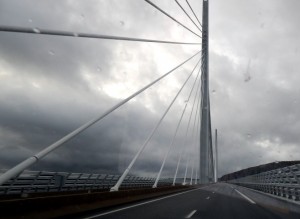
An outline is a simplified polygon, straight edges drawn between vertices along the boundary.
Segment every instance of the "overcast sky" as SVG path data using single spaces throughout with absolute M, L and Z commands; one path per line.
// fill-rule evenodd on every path
M 10 168 L 64 136 L 85 122 L 93 118 L 185 60 L 201 49 L 200 45 L 173 45 L 36 35 L 0 32 L 0 169 Z M 274 161 L 299 159 L 300 102 L 299 97 L 300 76 L 298 70 L 300 66 L 299 58 L 300 46 L 299 14 L 300 2 L 296 0 L 210 0 L 210 84 L 212 128 L 219 131 L 219 176 L 237 170 Z M 38 170 L 104 173 L 119 173 L 123 171 L 151 131 L 198 61 L 199 55 L 169 76 L 54 152 L 31 168 Z M 108 0 L 70 1 L 6 0 L 0 2 L 0 25 L 6 25 L 143 38 L 191 42 L 200 42 L 198 38 L 142 0 Z M 170 143 L 196 75 L 197 70 L 191 78 L 134 167 L 131 174 L 155 176 Z M 187 157 L 192 154 L 197 157 L 198 149 L 193 148 L 193 134 L 189 132 L 187 144 L 183 147 L 184 136 L 194 95 L 192 96 L 172 151 L 167 161 L 163 176 L 170 176 L 174 174 L 179 152 L 184 154 L 180 172 L 182 177 Z M 196 29 L 174 1 L 168 0 L 153 2 L 197 33 Z M 202 0 L 189 0 L 198 16 L 202 18 Z M 191 14 L 184 0 L 179 0 L 185 9 Z

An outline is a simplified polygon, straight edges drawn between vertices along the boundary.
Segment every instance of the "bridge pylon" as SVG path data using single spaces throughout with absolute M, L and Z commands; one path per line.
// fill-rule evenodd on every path
M 203 0 L 202 28 L 202 61 L 201 96 L 201 117 L 200 140 L 200 183 L 205 184 L 213 181 L 214 175 L 214 166 L 213 157 L 211 123 L 210 107 L 209 86 L 209 10 L 208 12 L 209 6 L 209 0 Z

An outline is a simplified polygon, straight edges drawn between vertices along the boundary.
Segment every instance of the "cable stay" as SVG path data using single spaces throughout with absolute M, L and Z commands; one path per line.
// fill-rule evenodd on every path
M 187 128 L 185 134 L 184 142 L 183 143 L 183 144 L 184 149 L 186 144 L 187 138 L 187 137 L 190 126 L 191 119 L 194 111 L 194 107 L 196 103 L 196 101 L 199 95 L 198 94 L 201 80 L 199 80 L 199 83 L 196 89 L 195 95 L 191 111 L 188 122 Z M 181 184 L 185 185 L 186 183 L 186 178 L 187 170 L 189 162 L 189 159 L 187 159 L 185 174 L 183 183 Z M 179 166 L 181 159 L 182 153 L 180 153 L 177 165 L 177 170 L 174 177 L 175 179 L 177 176 L 177 174 Z M 186 150 L 185 153 L 187 153 Z
M 118 191 L 119 189 L 119 188 L 133 166 L 140 155 L 145 148 L 146 146 L 152 138 L 154 134 L 167 114 L 177 98 L 188 81 L 192 75 L 193 73 L 193 71 L 192 71 L 180 89 L 176 95 L 173 99 L 168 107 L 158 122 L 149 135 L 132 160 L 121 176 L 118 180 L 116 184 L 109 190 L 112 191 Z M 200 61 L 201 60 L 199 60 L 196 65 L 197 66 Z
M 201 27 L 202 27 L 202 25 L 195 13 L 188 1 L 189 0 L 186 0 L 187 3 L 190 9 L 197 20 Z
M 156 5 L 149 0 L 145 0 L 146 2 L 158 10 L 162 13 L 164 14 L 177 23 L 181 26 L 185 28 L 185 29 L 189 31 L 200 38 L 202 38 L 201 36 L 197 34 L 193 31 L 191 30 L 180 22 L 174 18 L 166 12 L 164 11 Z
M 193 150 L 197 141 L 197 139 L 196 139 L 197 135 L 197 130 L 195 129 L 198 129 L 198 123 L 197 119 L 198 115 L 199 110 L 200 112 L 200 106 L 199 108 L 200 102 L 200 94 L 199 97 L 197 101 L 197 104 L 193 122 L 192 137 L 191 136 L 192 142 L 192 150 Z M 191 162 L 191 172 L 190 185 L 192 185 L 193 176 L 194 166 L 194 159 L 192 164 Z M 189 160 L 192 160 L 191 155 L 189 155 Z M 196 136 L 195 138 L 194 136 L 195 136 Z M 196 122 L 197 120 L 197 123 Z
M 199 120 L 200 116 L 201 108 L 199 107 L 200 105 L 200 97 L 198 100 L 198 107 L 196 107 L 200 110 L 195 111 L 199 113 L 195 114 L 195 120 L 194 120 L 196 124 L 196 131 L 193 147 L 195 151 L 197 144 L 197 143 L 200 137 L 199 134 Z M 196 159 L 194 155 L 193 162 L 191 177 L 190 184 L 191 186 L 193 182 L 193 171 L 195 167 Z M 196 170 L 195 172 L 195 176 L 197 174 Z M 195 154 L 197 154 L 196 151 Z M 195 179 L 196 181 L 196 176 Z
M 182 10 L 191 21 L 197 28 L 201 33 L 202 31 L 199 27 L 193 20 L 182 6 L 177 0 L 174 1 L 177 3 L 177 4 Z
M 200 75 L 201 70 L 201 66 L 198 72 L 197 77 L 193 85 L 190 93 L 185 105 L 182 115 L 183 117 L 183 113 L 184 114 L 188 104 L 193 91 L 199 75 Z M 180 153 L 176 168 L 175 174 L 173 180 L 173 184 L 171 185 L 175 186 L 175 184 L 176 180 L 179 167 L 181 159 L 181 154 L 182 156 L 183 148 L 181 152 L 182 153 Z M 185 136 L 184 144 L 185 146 L 185 141 L 187 137 L 188 129 L 187 130 Z M 199 85 L 201 81 L 201 77 L 199 80 Z M 190 120 L 189 118 L 189 122 L 190 124 Z M 188 126 L 186 127 L 189 127 L 189 123 Z
M 188 102 L 195 85 L 197 80 L 200 73 L 201 68 L 199 68 L 199 70 L 197 74 L 196 78 L 191 89 L 189 96 L 184 108 L 178 123 L 173 137 L 168 147 L 168 150 L 164 157 L 164 158 L 159 171 L 156 178 L 155 183 L 154 182 L 153 188 L 156 188 L 161 175 L 163 169 L 167 158 L 174 144 L 174 141 L 177 135 L 178 130 L 180 126 L 185 112 L 187 107 Z M 196 67 L 192 70 L 193 73 L 197 66 L 194 66 Z M 200 58 L 199 63 L 201 60 Z
M 78 38 L 89 38 L 98 39 L 113 40 L 128 41 L 145 42 L 154 43 L 171 44 L 192 45 L 201 45 L 201 43 L 191 42 L 166 41 L 162 40 L 145 39 L 141 38 L 124 37 L 120 36 L 104 35 L 99 34 L 81 33 L 72 32 L 55 30 L 44 29 L 34 28 L 21 27 L 9 26 L 0 26 L 0 31 L 3 32 L 26 33 L 29 34 L 48 35 L 57 36 L 73 37 Z
M 28 158 L 14 167 L 10 169 L 4 173 L 0 176 L 0 185 L 1 185 L 10 179 L 17 176 L 27 168 L 31 166 L 50 153 L 61 146 L 65 143 L 79 134 L 105 117 L 126 103 L 130 100 L 150 87 L 173 72 L 187 62 L 193 58 L 200 53 L 200 51 L 195 54 L 168 72 L 158 78 L 141 89 L 137 91 L 128 97 L 124 99 L 103 113 L 97 117 L 89 121 L 60 139 L 36 154 Z

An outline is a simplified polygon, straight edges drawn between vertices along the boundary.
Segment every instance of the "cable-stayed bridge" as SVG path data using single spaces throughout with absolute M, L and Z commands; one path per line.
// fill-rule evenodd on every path
M 10 169 L 3 171 L 0 177 L 0 194 L 4 197 L 13 197 L 13 199 L 3 199 L 3 206 L 8 209 L 15 204 L 26 208 L 34 202 L 37 206 L 44 201 L 44 205 L 51 203 L 52 208 L 57 203 L 61 205 L 88 205 L 93 207 L 82 207 L 81 212 L 127 202 L 117 201 L 115 204 L 112 200 L 123 200 L 128 196 L 137 197 L 129 201 L 138 201 L 131 205 L 126 204 L 118 208 L 114 207 L 110 209 L 70 216 L 71 217 L 98 218 L 139 218 L 143 217 L 152 218 L 274 218 L 297 218 L 299 194 L 298 165 L 292 165 L 282 174 L 260 180 L 264 175 L 269 177 L 270 173 L 261 173 L 257 176 L 238 177 L 225 183 L 217 183 L 217 169 L 218 163 L 217 154 L 217 129 L 213 138 L 210 107 L 209 84 L 209 0 L 203 0 L 202 22 L 190 3 L 186 0 L 189 12 L 176 0 L 174 1 L 197 29 L 197 33 L 149 0 L 144 1 L 151 6 L 175 22 L 181 27 L 199 38 L 199 42 L 185 42 L 106 35 L 45 29 L 10 26 L 0 26 L 0 32 L 18 33 L 85 38 L 167 44 L 176 44 L 199 47 L 199 51 L 183 61 L 170 70 L 105 111 L 39 152 Z M 187 63 L 197 61 L 166 109 L 161 113 L 160 117 L 144 142 L 135 153 L 125 169 L 120 175 L 73 173 L 37 171 L 26 171 L 33 165 L 64 144 L 101 120 L 177 70 Z M 157 131 L 177 99 L 190 80 L 193 80 L 186 102 L 178 120 L 175 131 L 155 177 L 142 177 L 130 175 L 132 169 Z M 188 118 L 188 124 L 185 128 L 185 138 L 182 149 L 179 153 L 173 176 L 169 178 L 162 178 L 161 176 L 170 152 L 174 149 L 174 145 L 179 129 L 182 125 L 182 119 L 186 114 Z M 182 160 L 188 137 L 193 140 L 191 147 L 195 156 Z M 81 211 L 68 211 L 64 209 L 59 212 L 53 209 L 54 214 L 49 213 L 50 217 L 68 214 L 77 213 Z M 284 210 L 288 209 L 288 213 L 262 208 L 261 205 L 281 209 L 284 204 Z M 274 196 L 266 196 L 261 193 L 246 189 L 246 187 L 269 193 Z M 112 205 L 97 205 L 97 199 L 101 199 L 103 203 L 112 201 Z M 177 172 L 183 169 L 185 177 L 179 177 Z M 50 210 L 46 208 L 45 212 L 37 217 L 45 217 Z M 160 196 L 159 198 L 142 201 L 142 199 L 155 197 Z M 187 112 L 187 107 L 191 105 L 191 112 Z M 280 196 L 281 200 L 276 200 L 275 196 Z M 30 211 L 29 217 L 35 217 Z M 146 196 L 149 192 L 153 196 Z M 278 177 L 283 180 L 276 181 Z M 43 196 L 39 198 L 36 193 Z M 124 195 L 126 190 L 130 191 Z M 17 216 L 12 213 L 13 217 Z

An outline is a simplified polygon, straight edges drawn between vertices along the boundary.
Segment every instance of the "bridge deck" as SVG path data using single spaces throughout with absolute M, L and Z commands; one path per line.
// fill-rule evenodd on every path
M 228 184 L 218 183 L 209 186 L 164 197 L 152 200 L 114 208 L 108 209 L 104 211 L 93 212 L 78 216 L 78 218 L 141 218 L 145 219 L 149 218 L 195 218 L 208 219 L 241 218 L 245 219 L 262 218 L 262 219 L 287 218 L 291 219 L 300 217 L 300 214 L 292 211 L 292 207 L 296 211 L 298 206 L 289 206 L 290 204 L 275 198 L 269 198 L 265 195 L 265 200 L 261 199 L 260 194 L 247 189 Z

